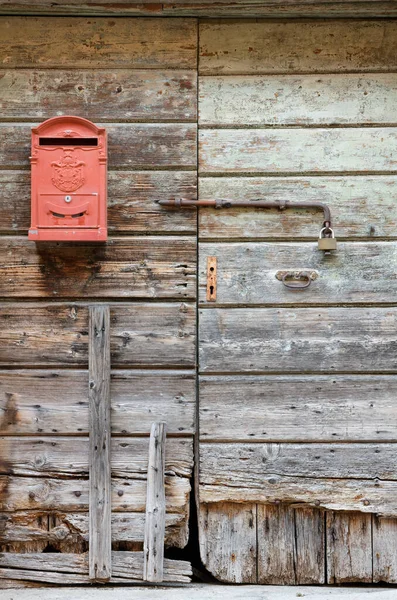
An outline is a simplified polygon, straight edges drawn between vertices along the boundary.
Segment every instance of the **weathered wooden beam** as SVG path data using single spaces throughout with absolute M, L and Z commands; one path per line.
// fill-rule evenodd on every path
M 166 509 L 164 479 L 165 463 L 165 452 L 166 424 L 163 422 L 152 424 L 149 445 L 149 450 L 147 484 L 146 519 L 145 524 L 144 549 L 144 563 L 143 580 L 153 582 L 159 582 L 163 581 L 164 546 L 165 530 L 165 517 Z
M 111 436 L 110 419 L 110 311 L 108 306 L 94 306 L 89 308 L 89 398 L 90 420 L 90 500 L 89 513 L 90 517 L 89 536 L 89 575 L 91 581 L 108 581 L 111 576 L 111 485 L 110 440 Z
M 372 563 L 373 559 L 372 552 L 372 514 L 336 512 L 326 512 L 327 534 L 327 584 L 341 584 L 349 582 L 372 583 Z

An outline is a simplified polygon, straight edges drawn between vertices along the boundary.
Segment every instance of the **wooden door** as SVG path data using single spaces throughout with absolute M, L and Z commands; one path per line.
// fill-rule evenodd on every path
M 199 198 L 205 199 L 321 201 L 331 208 L 339 248 L 330 257 L 319 252 L 316 241 L 324 216 L 316 210 L 200 209 L 199 222 L 199 499 L 201 556 L 208 569 L 222 581 L 285 584 L 397 581 L 397 520 L 396 442 L 397 344 L 396 270 L 397 157 L 397 76 L 395 72 L 397 22 L 273 22 L 260 21 L 209 22 L 200 24 L 199 103 Z M 299 291 L 287 289 L 276 276 L 278 271 L 308 269 L 319 275 L 308 288 Z M 217 264 L 216 301 L 207 301 L 207 261 L 214 256 Z

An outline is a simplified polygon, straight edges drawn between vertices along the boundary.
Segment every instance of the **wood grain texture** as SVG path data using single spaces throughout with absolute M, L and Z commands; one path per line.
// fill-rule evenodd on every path
M 327 522 L 327 581 L 331 584 L 339 584 L 349 582 L 372 583 L 372 531 L 371 526 L 372 516 L 368 514 L 335 512 L 328 512 L 326 516 Z
M 172 199 L 180 196 L 190 199 L 196 200 L 197 178 L 195 172 L 171 171 L 138 172 L 120 171 L 109 171 L 108 176 L 108 229 L 113 234 L 124 233 L 196 233 L 196 214 L 194 210 L 171 210 L 158 206 L 157 201 L 161 199 Z M 21 170 L 13 171 L 0 171 L 0 233 L 26 233 L 30 225 L 30 172 Z
M 183 69 L 196 67 L 196 21 L 191 19 L 166 20 L 158 19 L 99 19 L 93 18 L 88 21 L 84 17 L 68 19 L 53 17 L 49 28 L 47 17 L 16 17 L 12 18 L 3 17 L 0 22 L 0 52 L 3 57 L 3 66 L 9 68 L 38 68 L 93 69 L 98 68 L 127 69 Z
M 200 177 L 200 199 L 223 198 L 248 201 L 259 200 L 300 202 L 301 201 L 321 201 L 329 206 L 335 226 L 336 236 L 340 238 L 348 237 L 353 238 L 367 237 L 375 239 L 379 237 L 395 237 L 396 233 L 392 215 L 397 199 L 397 178 L 393 176 L 363 176 L 301 177 Z M 273 238 L 291 241 L 296 238 L 306 238 L 311 239 L 318 234 L 317 229 L 322 220 L 321 211 L 309 209 L 290 209 L 284 212 L 271 209 L 232 208 L 223 210 L 204 208 L 199 211 L 199 233 L 201 239 L 212 238 L 216 240 L 228 238 Z
M 396 556 L 397 530 L 397 519 L 382 519 L 373 514 L 373 583 L 386 582 L 393 584 L 397 583 L 397 560 Z
M 397 294 L 397 282 L 394 277 L 397 258 L 397 244 L 393 242 L 345 243 L 338 243 L 337 250 L 330 255 L 326 255 L 318 249 L 317 240 L 312 243 L 295 244 L 291 243 L 201 243 L 199 253 L 199 298 L 201 303 L 207 304 L 207 258 L 213 256 L 217 258 L 219 272 L 217 279 L 217 294 L 215 302 L 221 305 L 245 304 L 254 305 L 279 304 L 298 304 L 361 303 L 366 304 L 388 302 Z M 306 273 L 315 272 L 317 277 L 306 290 L 290 290 L 276 276 L 279 271 L 290 272 L 292 280 L 296 270 Z M 317 232 L 313 223 L 313 238 Z
M 394 98 L 397 92 L 397 75 L 392 74 L 358 74 L 257 76 L 223 76 L 201 77 L 199 81 L 199 122 L 201 126 L 227 126 L 322 125 L 390 124 L 395 122 Z
M 393 22 L 356 21 L 310 22 L 285 22 L 275 23 L 264 21 L 226 21 L 202 22 L 200 26 L 200 44 L 199 69 L 201 74 L 243 74 L 302 73 L 390 71 L 397 66 L 397 51 L 394 41 L 397 31 L 397 24 Z
M 153 423 L 150 434 L 147 473 L 147 494 L 145 518 L 144 547 L 144 557 L 143 580 L 153 582 L 159 582 L 163 581 L 164 562 L 164 550 L 165 528 L 166 504 L 164 483 L 165 461 L 166 429 L 166 423 Z
M 347 441 L 379 442 L 383 440 L 396 441 L 397 413 L 395 409 L 395 399 L 397 392 L 397 378 L 393 376 L 311 376 L 299 375 L 295 376 L 242 376 L 200 377 L 200 440 L 249 441 Z
M 241 129 L 201 130 L 199 135 L 200 145 L 200 157 L 199 168 L 201 173 L 273 173 L 356 172 L 364 175 L 373 172 L 388 172 L 396 170 L 397 162 L 394 158 L 397 151 L 397 140 L 394 128 L 389 127 L 375 128 L 297 129 Z
M 30 435 L 35 434 L 80 435 L 88 433 L 88 375 L 86 371 L 22 370 L 0 371 L 0 435 Z M 192 435 L 195 430 L 195 377 L 193 372 L 169 371 L 151 371 L 112 371 L 110 384 L 111 404 L 111 430 L 113 435 L 122 434 L 149 435 L 152 419 L 167 421 L 168 435 Z
M 255 504 L 246 503 L 244 504 L 220 503 L 218 504 L 199 504 L 200 539 L 200 553 L 203 564 L 217 580 L 231 583 L 257 583 L 257 573 L 256 508 Z
M 88 572 L 88 554 L 59 554 L 53 553 L 33 554 L 20 554 L 0 553 L 0 578 L 9 577 L 13 572 L 23 579 L 41 581 L 48 581 L 54 583 L 89 583 Z M 134 580 L 142 580 L 143 552 L 112 552 L 113 572 L 112 582 Z M 188 584 L 192 573 L 190 563 L 183 561 L 166 559 L 164 563 L 164 581 L 177 581 Z
M 88 365 L 88 309 L 86 305 L 70 304 L 38 304 L 21 303 L 17 304 L 1 304 L 0 309 L 0 322 L 3 333 L 3 342 L 0 352 L 0 363 L 4 365 L 33 365 L 46 367 L 67 365 L 84 366 Z M 193 367 L 195 360 L 195 312 L 194 305 L 183 303 L 152 303 L 148 304 L 119 304 L 111 306 L 111 353 L 113 367 L 129 365 L 136 367 L 147 366 L 153 369 L 157 366 L 166 366 Z
M 258 543 L 258 583 L 268 585 L 294 585 L 296 582 L 295 571 L 295 527 L 294 510 L 287 506 L 275 506 L 258 504 L 257 509 Z
M 154 170 L 166 168 L 176 170 L 183 168 L 195 169 L 196 165 L 196 128 L 196 124 L 171 123 L 161 124 L 137 124 L 120 123 L 116 124 L 107 124 L 109 168 L 119 168 L 139 170 L 143 169 Z M 29 168 L 29 161 L 31 138 L 31 129 L 34 124 L 0 124 L 0 167 L 11 168 Z
M 194 299 L 196 294 L 195 284 L 196 243 L 194 237 L 157 237 L 114 238 L 101 245 L 93 243 L 71 243 L 61 244 L 57 243 L 33 244 L 23 237 L 9 237 L 0 239 L 0 255 L 5 258 L 0 261 L 0 279 L 4 282 L 4 286 L 0 286 L 0 295 L 4 297 L 48 297 L 52 298 L 71 297 L 79 298 L 90 297 L 175 298 Z
M 320 308 L 273 308 L 203 309 L 199 311 L 200 327 L 200 370 L 204 373 L 262 372 L 297 373 L 336 372 L 345 373 L 386 372 L 395 371 L 397 366 L 395 351 L 397 340 L 397 313 L 394 308 Z
M 62 114 L 76 114 L 94 121 L 100 120 L 119 121 L 163 121 L 191 121 L 196 119 L 196 73 L 192 71 L 132 70 L 128 69 L 104 70 L 52 70 L 10 69 L 0 71 L 1 120 L 16 120 L 37 119 L 42 120 Z
M 321 584 L 325 583 L 325 516 L 322 511 L 309 508 L 295 508 L 295 515 L 296 555 L 296 583 L 299 585 L 308 585 Z
M 111 442 L 110 419 L 110 311 L 108 305 L 102 306 L 90 306 L 89 311 L 89 379 L 88 391 L 89 409 L 89 509 L 89 576 L 91 581 L 98 582 L 108 582 L 112 574 L 111 557 L 111 458 L 110 450 Z

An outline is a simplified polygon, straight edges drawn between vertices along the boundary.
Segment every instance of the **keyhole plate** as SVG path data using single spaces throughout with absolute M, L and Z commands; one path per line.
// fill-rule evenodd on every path
M 207 301 L 211 302 L 215 302 L 216 298 L 217 270 L 217 258 L 213 256 L 209 256 L 207 259 L 207 292 L 206 297 Z

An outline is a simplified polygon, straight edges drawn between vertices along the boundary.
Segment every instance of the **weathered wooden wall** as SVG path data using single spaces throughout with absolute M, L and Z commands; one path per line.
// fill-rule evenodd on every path
M 196 215 L 189 213 L 171 214 L 157 205 L 155 201 L 180 194 L 196 198 L 197 98 L 197 25 L 195 19 L 167 20 L 3 17 L 0 21 L 1 56 L 0 89 L 1 116 L 0 133 L 1 322 L 0 469 L 0 550 L 11 553 L 0 557 L 0 588 L 10 579 L 80 583 L 88 580 L 86 558 L 69 555 L 87 551 L 89 532 L 88 509 L 89 504 L 88 305 L 105 302 L 110 305 L 111 395 L 112 542 L 114 550 L 138 550 L 143 544 L 149 435 L 153 421 L 167 422 L 166 471 L 166 546 L 184 547 L 187 543 L 195 422 L 195 377 Z M 30 125 L 60 114 L 75 114 L 106 125 L 109 138 L 109 240 L 107 244 L 36 244 L 26 242 L 30 216 Z M 143 579 L 143 560 L 119 556 L 113 554 L 113 577 Z M 173 580 L 173 567 L 186 582 L 186 570 L 165 563 L 165 580 Z M 52 564 L 48 551 L 70 553 Z M 59 575 L 66 561 L 68 574 Z
M 223 20 L 200 23 L 199 92 L 199 198 L 258 199 L 325 202 L 331 208 L 336 236 L 341 240 L 336 253 L 327 257 L 318 252 L 316 240 L 324 216 L 316 210 L 199 209 L 199 294 L 200 441 L 199 466 L 200 536 L 202 559 L 212 573 L 222 581 L 275 584 L 297 584 L 396 581 L 396 555 L 388 549 L 396 545 L 397 485 L 394 472 L 397 456 L 394 397 L 397 384 L 397 315 L 395 305 L 397 171 L 396 154 L 396 85 L 397 29 L 395 21 L 360 21 L 286 22 Z M 303 291 L 289 291 L 276 276 L 278 270 L 314 270 L 318 277 Z M 207 257 L 217 258 L 216 302 L 206 300 Z

